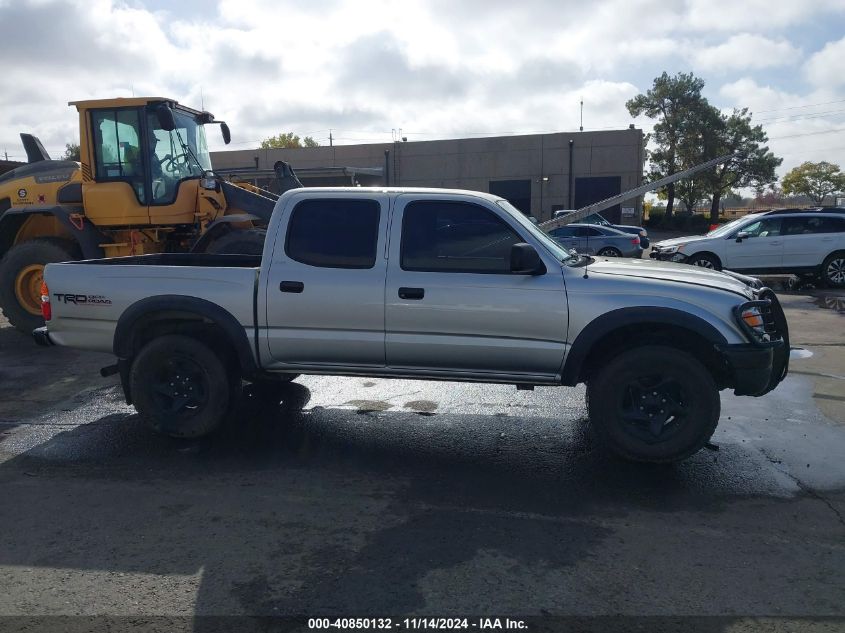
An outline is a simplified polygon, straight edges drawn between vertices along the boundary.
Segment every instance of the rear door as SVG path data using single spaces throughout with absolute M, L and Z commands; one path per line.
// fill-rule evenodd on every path
M 840 235 L 845 231 L 845 219 L 832 216 L 816 215 L 808 215 L 787 217 L 783 219 L 782 233 L 784 244 L 783 264 L 786 269 L 806 268 L 819 266 L 827 255 L 833 250 L 836 241 L 837 224 Z
M 347 195 L 327 193 L 324 197 L 293 197 L 283 215 L 273 250 L 266 288 L 266 339 L 274 369 L 287 365 L 331 365 L 383 367 L 385 363 L 384 340 L 384 287 L 386 270 L 385 247 L 389 200 L 387 195 Z
M 742 227 L 725 240 L 725 248 L 723 260 L 723 267 L 728 269 L 749 270 L 777 269 L 783 265 L 783 239 L 781 235 L 782 218 L 778 216 L 764 217 Z M 743 232 L 748 235 L 737 242 L 738 232 Z
M 409 368 L 416 371 L 434 370 L 463 371 L 476 374 L 495 373 L 554 376 L 560 371 L 566 338 L 568 313 L 560 263 L 543 250 L 537 250 L 546 262 L 547 273 L 535 276 L 511 274 L 510 269 L 510 247 L 517 242 L 530 242 L 517 222 L 508 222 L 505 211 L 471 201 L 421 199 L 417 196 L 400 196 L 396 199 L 391 228 L 388 277 L 385 291 L 387 364 L 392 368 Z

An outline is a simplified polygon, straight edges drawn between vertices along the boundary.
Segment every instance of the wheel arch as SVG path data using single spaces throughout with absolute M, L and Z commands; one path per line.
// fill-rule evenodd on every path
M 673 308 L 653 307 L 630 307 L 615 310 L 602 315 L 587 325 L 574 340 L 567 354 L 562 373 L 563 385 L 571 386 L 586 381 L 595 369 L 608 357 L 637 346 L 651 344 L 662 344 L 691 352 L 710 370 L 720 387 L 728 380 L 724 363 L 714 345 L 727 343 L 727 339 L 712 325 L 700 317 Z
M 701 250 L 695 252 L 691 255 L 687 257 L 687 261 L 691 261 L 698 256 L 704 255 L 708 256 L 712 258 L 717 262 L 720 269 L 724 267 L 724 264 L 721 257 L 713 251 L 707 250 Z
M 128 379 L 129 370 L 132 360 L 146 342 L 164 334 L 185 334 L 199 339 L 212 345 L 215 351 L 222 350 L 236 362 L 242 375 L 250 375 L 257 372 L 258 368 L 246 329 L 237 320 L 232 314 L 220 306 L 203 299 L 178 295 L 160 295 L 139 300 L 127 308 L 118 320 L 113 339 L 113 350 L 116 355 L 127 402 L 132 402 Z
M 0 215 L 0 258 L 16 243 L 17 236 L 29 219 L 36 215 L 56 217 L 64 231 L 62 235 L 50 234 L 40 235 L 37 237 L 64 237 L 68 236 L 77 243 L 85 259 L 101 258 L 105 253 L 100 245 L 111 241 L 83 216 L 81 223 L 71 218 L 71 214 L 82 213 L 82 208 L 52 206 L 44 207 L 10 208 Z

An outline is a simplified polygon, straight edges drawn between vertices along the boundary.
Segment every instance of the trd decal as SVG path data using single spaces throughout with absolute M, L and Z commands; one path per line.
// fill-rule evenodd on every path
M 110 305 L 112 304 L 111 300 L 103 296 L 99 295 L 71 294 L 63 293 L 53 293 L 57 301 L 65 303 L 72 303 L 76 305 Z

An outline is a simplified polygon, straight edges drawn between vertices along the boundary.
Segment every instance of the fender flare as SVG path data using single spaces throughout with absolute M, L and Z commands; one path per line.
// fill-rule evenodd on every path
M 658 307 L 625 307 L 605 313 L 590 322 L 579 334 L 573 342 L 567 354 L 562 373 L 562 385 L 573 386 L 577 384 L 584 363 L 597 342 L 615 330 L 640 323 L 647 324 L 669 325 L 686 329 L 699 335 L 714 345 L 727 343 L 727 339 L 711 324 L 699 317 L 674 308 Z
M 254 355 L 247 330 L 231 313 L 218 305 L 203 299 L 181 295 L 158 295 L 139 300 L 131 305 L 121 314 L 115 329 L 113 341 L 113 352 L 120 359 L 126 361 L 132 358 L 135 344 L 135 337 L 138 327 L 154 321 L 156 316 L 165 313 L 177 313 L 211 323 L 221 328 L 226 334 L 237 354 L 241 368 L 244 373 L 252 373 L 259 369 Z
M 0 217 L 0 257 L 13 246 L 15 235 L 30 215 L 51 215 L 57 218 L 79 245 L 84 259 L 95 259 L 104 257 L 103 249 L 100 245 L 111 241 L 98 230 L 87 218 L 83 216 L 81 227 L 71 219 L 71 215 L 76 213 L 83 214 L 83 207 L 45 206 L 28 206 L 26 207 L 14 207 L 7 210 Z
M 208 224 L 205 231 L 197 240 L 191 248 L 191 253 L 203 253 L 214 240 L 223 234 L 230 224 L 251 221 L 261 221 L 261 218 L 252 214 L 233 214 L 231 215 L 225 215 Z

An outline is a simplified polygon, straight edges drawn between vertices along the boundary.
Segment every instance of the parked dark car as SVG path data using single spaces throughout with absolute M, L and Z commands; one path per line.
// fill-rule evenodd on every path
M 549 234 L 556 242 L 569 249 L 574 249 L 577 253 L 613 257 L 641 258 L 643 252 L 639 237 L 610 227 L 600 226 L 589 224 L 579 224 L 574 223 L 550 230 Z
M 617 225 L 611 223 L 598 213 L 593 213 L 578 221 L 582 224 L 590 224 L 608 227 L 627 233 L 638 235 L 640 239 L 640 244 L 644 250 L 650 246 L 647 230 L 642 227 L 626 225 Z M 554 213 L 554 217 L 559 217 L 575 212 L 572 210 L 559 210 Z

